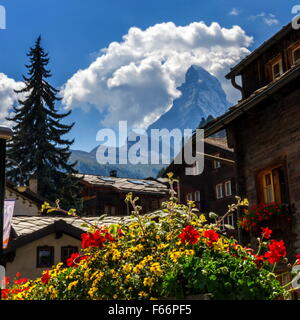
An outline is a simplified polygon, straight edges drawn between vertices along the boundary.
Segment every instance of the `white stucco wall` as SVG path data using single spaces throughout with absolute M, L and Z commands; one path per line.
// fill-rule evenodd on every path
M 12 263 L 7 263 L 6 268 L 6 275 L 12 279 L 14 279 L 16 273 L 20 272 L 22 277 L 26 277 L 30 279 L 34 279 L 41 276 L 43 270 L 46 269 L 36 267 L 37 259 L 37 247 L 42 246 L 54 246 L 54 264 L 60 263 L 61 259 L 61 247 L 66 246 L 77 246 L 79 250 L 81 247 L 81 241 L 67 235 L 63 234 L 60 239 L 55 239 L 55 234 L 52 234 L 38 240 L 32 242 L 17 249 L 15 258 Z
M 5 198 L 8 199 L 15 199 L 16 201 L 15 203 L 14 216 L 22 215 L 31 216 L 35 216 L 39 214 L 39 209 L 40 209 L 37 204 L 22 196 L 14 192 L 10 189 L 6 188 Z

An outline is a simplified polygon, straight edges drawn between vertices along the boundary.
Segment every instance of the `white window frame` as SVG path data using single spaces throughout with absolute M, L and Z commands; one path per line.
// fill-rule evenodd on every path
M 194 196 L 195 202 L 200 202 L 201 200 L 201 192 L 198 190 L 194 192 Z
M 221 162 L 217 160 L 213 160 L 213 168 L 216 169 L 220 168 L 221 166 Z
M 296 61 L 295 62 L 295 58 L 294 55 L 295 51 L 300 50 L 300 46 L 296 47 L 296 48 L 292 50 L 292 54 L 293 64 L 295 64 L 299 62 L 300 62 L 300 59 Z
M 229 225 L 233 227 L 235 227 L 234 222 L 234 217 L 233 213 L 229 215 L 223 220 L 222 221 L 221 229 L 223 232 L 226 228 L 225 227 L 225 225 Z
M 193 201 L 193 193 L 187 193 L 186 196 L 186 201 Z
M 279 77 L 283 74 L 283 68 L 282 59 L 281 59 L 276 62 L 272 64 L 272 72 L 273 80 L 277 79 Z M 274 73 L 274 68 L 278 63 L 279 65 L 279 73 L 276 77 Z
M 215 187 L 216 193 L 216 198 L 219 199 L 223 198 L 223 185 L 221 182 L 219 185 L 218 183 Z
M 232 187 L 231 180 L 229 180 L 225 182 L 225 196 L 231 196 L 232 194 Z M 229 191 L 230 189 L 229 193 L 228 190 L 227 186 L 229 186 Z

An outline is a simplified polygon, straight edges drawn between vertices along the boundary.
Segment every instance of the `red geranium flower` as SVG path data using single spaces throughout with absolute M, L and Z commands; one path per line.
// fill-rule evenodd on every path
M 17 285 L 21 285 L 24 284 L 29 280 L 26 278 L 21 278 L 16 280 L 13 282 Z
M 119 236 L 123 236 L 124 234 L 123 230 L 120 228 L 118 230 L 118 234 Z
M 265 253 L 264 257 L 268 260 L 270 264 L 273 264 L 278 262 L 282 259 L 281 258 L 286 256 L 286 248 L 284 243 L 281 239 L 280 241 L 272 240 L 270 244 L 268 245 L 269 251 Z
M 102 248 L 105 242 L 108 241 L 112 242 L 115 241 L 115 240 L 109 232 L 105 229 L 100 229 L 93 233 L 85 233 L 81 235 L 82 241 L 82 248 L 84 249 L 90 247 L 95 247 Z
M 21 277 L 21 273 L 19 272 L 16 273 L 16 278 L 20 278 Z
M 1 298 L 3 299 L 7 299 L 9 295 L 10 291 L 9 289 L 2 289 L 1 294 Z
M 87 259 L 87 256 L 80 256 L 80 254 L 78 253 L 72 253 L 70 257 L 68 258 L 66 262 L 68 267 L 73 267 L 77 266 L 78 263 L 83 260 Z
M 271 237 L 272 231 L 272 230 L 267 227 L 265 228 L 261 228 L 262 232 L 262 237 L 266 238 L 264 239 L 269 239 Z
M 182 229 L 182 233 L 178 236 L 181 240 L 182 243 L 186 243 L 186 242 L 190 244 L 194 244 L 198 242 L 200 237 L 200 235 L 199 233 L 193 226 L 189 225 Z
M 208 230 L 204 232 L 204 237 L 209 239 L 209 242 L 208 244 L 210 247 L 213 243 L 218 241 L 219 237 L 218 233 L 217 233 L 213 230 Z
M 297 265 L 300 265 L 300 254 L 297 254 L 296 256 L 297 262 L 296 260 Z
M 255 258 L 254 263 L 256 264 L 257 268 L 261 268 L 261 265 L 262 267 L 264 261 L 264 257 L 263 255 L 259 256 L 254 255 Z
M 44 271 L 42 276 L 41 278 L 41 282 L 44 284 L 48 284 L 49 280 L 50 282 L 51 277 L 49 273 L 49 270 L 45 270 L 47 271 Z

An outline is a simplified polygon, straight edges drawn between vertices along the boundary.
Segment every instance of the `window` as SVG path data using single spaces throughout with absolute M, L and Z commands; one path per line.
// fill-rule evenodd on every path
M 116 207 L 112 205 L 105 205 L 104 208 L 104 214 L 111 215 L 115 215 L 116 213 Z
M 42 247 L 37 247 L 37 268 L 49 268 L 53 266 L 54 264 L 54 247 L 46 246 Z
M 216 169 L 221 167 L 221 162 L 217 160 L 213 160 L 213 168 Z M 217 154 L 213 156 L 220 157 L 220 156 L 221 155 Z
M 193 194 L 192 193 L 188 193 L 186 196 L 186 200 L 188 201 L 192 201 L 193 199 Z
M 259 190 L 259 197 L 261 202 L 268 203 L 275 202 L 273 201 L 280 202 L 287 202 L 286 181 L 285 174 L 283 166 L 279 166 L 281 167 L 276 167 L 272 169 L 262 171 L 258 176 Z
M 223 188 L 222 184 L 217 184 L 216 187 L 216 198 L 219 199 L 223 198 Z
M 282 64 L 282 60 L 280 60 L 278 61 L 272 65 L 272 70 L 273 80 L 281 76 L 283 72 Z
M 225 196 L 230 196 L 232 195 L 231 180 L 227 181 L 225 183 Z
M 194 198 L 196 202 L 200 202 L 200 191 L 197 191 L 194 193 L 195 197 L 196 198 Z
M 225 225 L 229 225 L 233 227 L 234 227 L 234 216 L 235 215 L 231 214 L 229 215 L 223 220 L 222 221 L 221 230 L 225 231 L 223 230 L 227 229 L 225 227 Z
M 65 247 L 61 247 L 61 263 L 62 261 L 65 265 L 66 264 L 66 260 L 73 254 L 71 253 L 77 253 L 78 251 L 78 247 L 72 246 L 63 246 Z
M 295 49 L 294 48 L 292 55 L 293 53 L 293 63 L 295 64 L 299 62 L 300 60 L 300 47 L 299 47 Z

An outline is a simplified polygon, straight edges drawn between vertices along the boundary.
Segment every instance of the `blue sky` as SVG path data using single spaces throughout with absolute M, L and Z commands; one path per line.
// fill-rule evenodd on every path
M 127 34 L 129 29 L 134 26 L 142 30 L 166 22 L 172 22 L 177 26 L 187 26 L 194 22 L 204 21 L 207 26 L 214 22 L 218 22 L 221 27 L 231 29 L 233 25 L 238 25 L 244 30 L 247 36 L 252 36 L 254 40 L 251 44 L 243 45 L 250 50 L 254 49 L 292 19 L 291 9 L 293 5 L 300 4 L 300 1 L 285 1 L 281 0 L 265 1 L 242 1 L 220 0 L 201 1 L 197 0 L 153 0 L 149 1 L 141 0 L 85 0 L 42 0 L 0 0 L 0 4 L 6 8 L 7 24 L 7 30 L 0 30 L 0 72 L 17 82 L 22 80 L 22 76 L 26 71 L 24 65 L 27 61 L 26 53 L 38 35 L 42 35 L 44 47 L 50 54 L 51 61 L 50 65 L 53 75 L 51 79 L 51 84 L 57 87 L 63 86 L 80 69 L 87 69 L 97 58 L 103 54 L 100 50 L 107 47 L 114 41 L 121 42 L 123 36 Z M 75 137 L 75 144 L 72 148 L 90 151 L 97 143 L 95 139 L 97 130 L 101 128 L 100 120 L 104 117 L 105 112 L 113 112 L 100 104 L 109 103 L 110 100 L 100 101 L 98 107 L 92 107 L 99 102 L 96 97 L 92 97 L 90 107 L 78 107 L 81 101 L 78 96 L 74 97 L 69 93 L 70 87 L 68 93 L 76 103 L 69 103 L 68 107 L 72 108 L 73 112 L 68 121 L 77 121 L 70 137 Z M 162 106 L 157 111 L 156 115 L 165 108 L 163 104 L 170 100 L 162 100 L 158 101 Z M 181 76 L 176 77 L 172 72 L 171 80 L 177 84 Z M 82 99 L 83 104 L 88 105 L 90 96 L 86 96 L 86 100 Z M 169 93 L 171 98 L 176 97 L 176 92 Z M 113 119 L 109 118 L 106 123 L 112 123 Z M 223 70 L 218 74 L 224 74 Z

